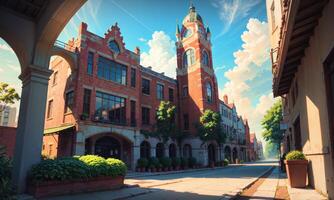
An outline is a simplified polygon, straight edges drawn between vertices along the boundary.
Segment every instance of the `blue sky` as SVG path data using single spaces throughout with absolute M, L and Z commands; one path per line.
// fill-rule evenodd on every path
M 197 12 L 201 15 L 206 26 L 209 26 L 212 34 L 211 38 L 213 55 L 213 61 L 221 95 L 227 93 L 237 106 L 240 113 L 251 121 L 251 131 L 261 132 L 259 122 L 263 115 L 263 110 L 269 108 L 273 101 L 271 94 L 271 76 L 269 56 L 269 48 L 265 0 L 192 0 Z M 78 27 L 81 21 L 88 23 L 88 30 L 103 37 L 107 29 L 117 22 L 120 28 L 127 48 L 133 50 L 136 46 L 140 47 L 142 54 L 141 58 L 144 65 L 150 65 L 158 71 L 164 71 L 171 76 L 175 71 L 175 33 L 176 23 L 181 24 L 183 19 L 187 15 L 190 2 L 189 0 L 170 0 L 166 1 L 158 0 L 90 0 L 75 14 L 58 38 L 58 40 L 64 41 L 77 36 Z M 20 83 L 17 77 L 20 72 L 18 62 L 15 55 L 10 50 L 4 40 L 0 39 L 0 81 L 6 81 L 19 89 Z M 256 116 L 253 120 L 248 115 Z

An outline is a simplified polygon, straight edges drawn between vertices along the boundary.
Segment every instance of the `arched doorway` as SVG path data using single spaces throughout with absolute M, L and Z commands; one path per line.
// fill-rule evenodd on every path
M 192 149 L 190 144 L 185 144 L 183 147 L 183 157 L 186 158 L 191 158 L 192 156 Z
M 232 155 L 233 159 L 233 163 L 236 163 L 236 159 L 238 159 L 238 151 L 236 147 L 234 147 L 233 150 Z
M 216 162 L 216 158 L 215 147 L 213 144 L 210 144 L 208 147 L 208 158 L 209 164 L 212 162 Z
M 121 159 L 121 147 L 120 142 L 116 139 L 110 136 L 104 136 L 95 141 L 95 154 L 96 154 L 105 158 L 114 158 Z
M 156 157 L 159 158 L 164 157 L 164 144 L 162 143 L 158 143 L 156 146 Z
M 140 158 L 144 158 L 149 159 L 151 156 L 151 147 L 149 142 L 145 141 L 143 141 L 140 146 Z
M 171 158 L 175 158 L 177 153 L 176 152 L 176 145 L 173 143 L 169 145 L 169 157 Z
M 227 145 L 224 149 L 224 155 L 225 159 L 228 159 L 231 163 L 231 148 L 228 146 Z

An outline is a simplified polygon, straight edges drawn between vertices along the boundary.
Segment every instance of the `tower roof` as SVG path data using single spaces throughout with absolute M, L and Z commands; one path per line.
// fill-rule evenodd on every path
M 189 7 L 189 12 L 187 16 L 184 18 L 183 23 L 183 24 L 187 22 L 194 22 L 198 21 L 202 23 L 203 23 L 202 18 L 196 11 L 196 10 L 193 4 Z

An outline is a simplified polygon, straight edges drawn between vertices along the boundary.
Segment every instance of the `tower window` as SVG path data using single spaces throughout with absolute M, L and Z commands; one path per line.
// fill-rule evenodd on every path
M 193 65 L 195 63 L 195 59 L 194 50 L 192 49 L 187 50 L 184 54 L 183 59 L 183 66 L 186 67 Z
M 185 29 L 182 36 L 184 37 L 182 38 L 186 38 L 190 36 L 191 34 L 192 36 L 192 30 L 190 29 Z
M 210 83 L 208 82 L 206 85 L 206 91 L 207 97 L 207 101 L 211 103 L 212 101 L 212 87 Z
M 205 66 L 209 66 L 209 57 L 207 52 L 205 51 L 203 51 L 202 56 L 202 62 Z

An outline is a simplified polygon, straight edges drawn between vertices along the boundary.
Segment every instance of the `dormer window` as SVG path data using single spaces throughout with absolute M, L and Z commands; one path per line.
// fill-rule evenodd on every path
M 120 49 L 119 46 L 115 40 L 111 40 L 109 43 L 109 48 L 115 53 L 119 54 L 120 53 Z

